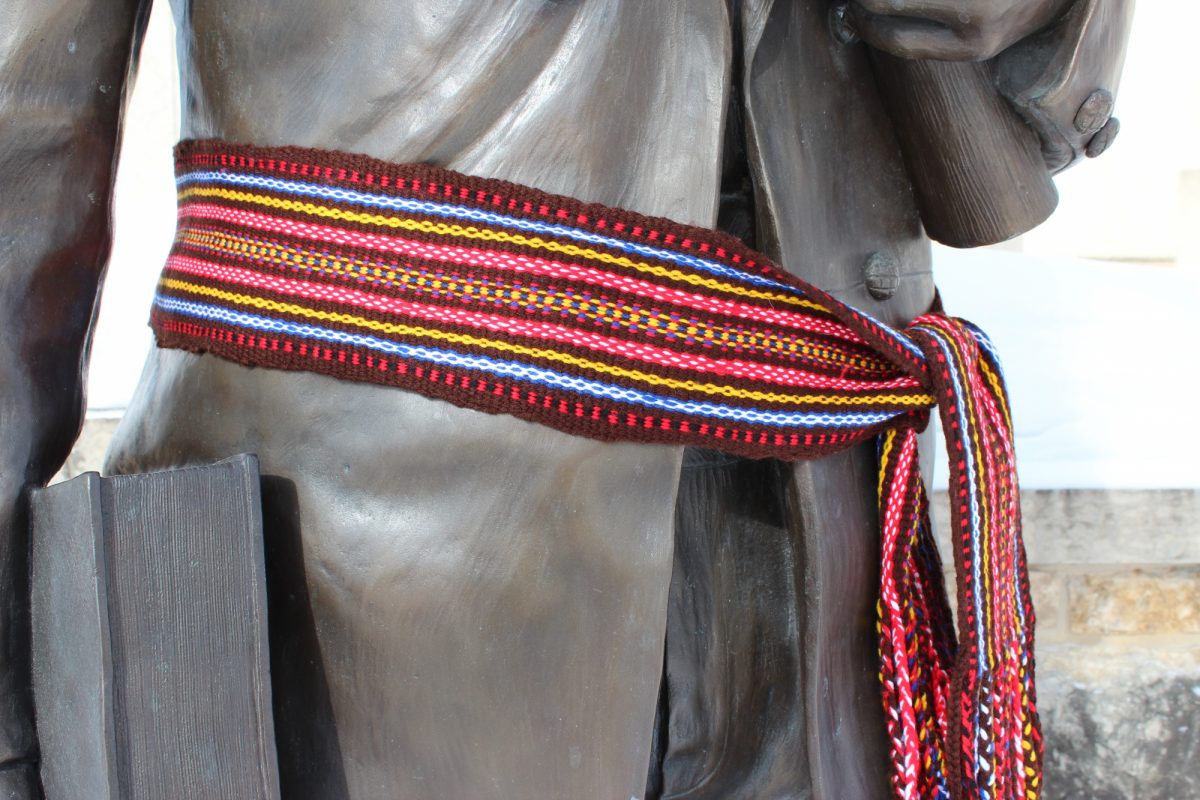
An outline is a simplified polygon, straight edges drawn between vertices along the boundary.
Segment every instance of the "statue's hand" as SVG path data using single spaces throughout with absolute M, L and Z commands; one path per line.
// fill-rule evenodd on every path
M 1071 0 L 853 0 L 849 7 L 851 21 L 857 34 L 873 47 L 903 58 L 944 60 L 986 60 L 1052 22 L 1065 11 Z

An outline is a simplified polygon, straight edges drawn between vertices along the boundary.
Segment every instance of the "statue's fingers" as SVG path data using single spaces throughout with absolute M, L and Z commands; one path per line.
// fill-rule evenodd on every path
M 902 58 L 945 60 L 975 60 L 981 58 L 978 45 L 946 26 L 923 19 L 871 14 L 854 14 L 851 21 L 855 32 L 871 46 Z
M 951 28 L 960 28 L 965 22 L 961 10 L 962 0 L 946 0 L 855 0 L 851 4 L 870 14 L 886 17 L 897 17 L 922 19 L 932 22 L 936 22 Z

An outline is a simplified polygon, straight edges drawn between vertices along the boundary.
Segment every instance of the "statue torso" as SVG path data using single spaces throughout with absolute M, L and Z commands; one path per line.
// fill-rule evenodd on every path
M 730 34 L 724 0 L 633 2 L 621 0 L 525 0 L 507 3 L 357 1 L 304 6 L 271 0 L 232 4 L 221 0 L 179 0 L 177 12 L 183 92 L 183 137 L 323 147 L 365 153 L 395 161 L 426 162 L 706 225 L 712 223 L 728 77 Z
M 273 580 L 287 595 L 288 635 L 272 643 L 277 694 L 314 706 L 277 708 L 284 774 L 322 800 L 382 796 L 472 796 L 470 787 L 494 781 L 498 796 L 549 796 L 569 784 L 573 796 L 639 796 L 643 787 L 612 773 L 637 773 L 648 755 L 649 724 L 629 734 L 628 719 L 653 718 L 659 682 L 679 448 L 586 442 L 512 419 L 469 412 L 401 392 L 310 375 L 259 370 L 177 351 L 155 351 L 109 458 L 114 471 L 151 470 L 248 450 L 295 491 L 280 536 L 297 538 L 298 559 Z M 398 161 L 423 161 L 700 225 L 715 225 L 737 29 L 724 0 L 525 0 L 509 3 L 368 1 L 297 5 L 279 0 L 176 0 L 185 137 L 341 149 Z M 743 71 L 762 242 L 791 269 L 862 304 L 873 302 L 862 288 L 861 264 L 874 250 L 891 248 L 912 275 L 893 303 L 873 309 L 888 319 L 910 318 L 929 302 L 928 253 L 861 54 L 844 53 L 826 31 L 824 3 L 756 3 L 762 26 L 751 43 L 768 57 Z M 562 772 L 534 767 L 530 753 L 563 760 Z M 604 631 L 595 647 L 574 647 L 579 630 Z M 503 763 L 474 763 L 473 754 L 491 751 Z M 600 714 L 584 700 L 606 697 Z M 458 785 L 449 777 L 472 764 Z M 463 752 L 445 752 L 447 738 Z

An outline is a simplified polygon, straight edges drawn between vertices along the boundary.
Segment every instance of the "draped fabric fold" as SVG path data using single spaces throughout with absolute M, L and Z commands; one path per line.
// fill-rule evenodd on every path
M 577 435 L 604 440 L 703 446 L 753 458 L 814 459 L 879 436 L 882 561 L 879 619 L 882 689 L 892 748 L 892 780 L 897 798 L 1036 798 L 1040 791 L 1042 750 L 1033 689 L 1032 614 L 1021 539 L 1011 424 L 998 361 L 986 337 L 968 323 L 931 312 L 899 332 L 791 275 L 726 234 L 421 165 L 401 165 L 334 151 L 251 147 L 206 141 L 181 143 L 176 153 L 180 208 L 177 237 L 156 294 L 152 323 L 159 345 L 209 353 L 250 366 L 308 371 L 402 388 L 480 411 L 508 414 Z M 916 435 L 937 406 L 950 450 L 951 507 L 958 604 L 957 631 L 951 619 L 917 464 Z

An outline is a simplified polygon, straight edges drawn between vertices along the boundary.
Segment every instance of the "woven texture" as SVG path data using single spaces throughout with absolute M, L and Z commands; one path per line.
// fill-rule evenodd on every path
M 479 411 L 509 414 L 577 435 L 604 440 L 704 446 L 750 457 L 817 458 L 879 436 L 883 575 L 879 606 L 881 676 L 893 757 L 892 781 L 897 797 L 1035 798 L 1040 794 L 1041 744 L 1033 693 L 1032 614 L 1021 540 L 1010 420 L 999 367 L 985 336 L 967 323 L 938 314 L 924 315 L 903 332 L 892 329 L 780 269 L 739 241 L 720 233 L 420 165 L 398 165 L 343 153 L 292 148 L 254 148 L 209 141 L 181 143 L 176 152 L 180 208 L 176 241 L 159 285 L 151 320 L 160 346 L 210 353 L 250 366 L 308 371 L 403 388 Z M 917 467 L 916 436 L 937 405 L 950 450 L 959 618 L 955 636 Z

